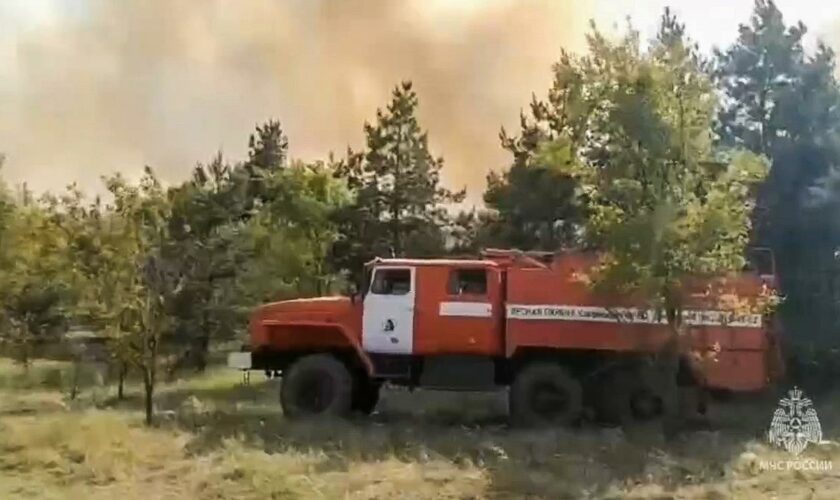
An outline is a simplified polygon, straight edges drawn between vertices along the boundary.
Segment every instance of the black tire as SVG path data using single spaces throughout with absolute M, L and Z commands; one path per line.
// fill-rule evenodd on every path
M 380 397 L 381 383 L 369 381 L 367 377 L 359 378 L 353 397 L 352 405 L 352 410 L 369 416 L 375 409 Z
M 554 425 L 568 425 L 579 420 L 582 407 L 582 391 L 580 383 L 562 367 L 556 364 L 547 362 L 534 362 L 521 369 L 511 385 L 509 393 L 509 408 L 512 425 L 527 427 Z
M 644 363 L 634 371 L 629 395 L 630 413 L 634 421 L 647 421 L 659 418 L 664 415 L 665 405 L 663 391 L 663 373 L 654 367 Z
M 285 371 L 282 381 L 280 397 L 284 415 L 291 419 L 309 416 L 344 416 L 350 413 L 353 393 L 353 378 L 350 372 L 342 362 L 328 354 L 317 354 L 301 357 Z
M 631 395 L 636 385 L 637 375 L 631 370 L 620 368 L 612 368 L 597 376 L 594 389 L 593 404 L 597 420 L 600 424 L 615 425 L 623 425 L 632 420 L 631 403 Z
M 606 424 L 623 425 L 638 421 L 647 421 L 661 416 L 663 411 L 663 402 L 661 396 L 656 389 L 656 383 L 653 372 L 643 367 L 630 368 L 624 367 L 616 367 L 605 372 L 599 377 L 595 397 L 595 410 L 599 421 Z

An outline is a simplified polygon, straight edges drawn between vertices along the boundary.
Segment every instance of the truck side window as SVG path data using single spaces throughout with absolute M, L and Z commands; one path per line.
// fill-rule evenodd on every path
M 451 295 L 485 295 L 487 292 L 487 274 L 485 269 L 456 269 L 451 272 L 448 285 L 448 293 Z
M 381 295 L 403 295 L 411 292 L 411 271 L 408 269 L 377 269 L 371 287 L 371 293 Z

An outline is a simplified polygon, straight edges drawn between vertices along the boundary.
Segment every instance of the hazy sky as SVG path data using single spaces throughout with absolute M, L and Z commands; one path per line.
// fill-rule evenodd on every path
M 723 46 L 731 42 L 737 34 L 737 26 L 747 21 L 753 8 L 754 0 L 597 0 L 595 18 L 601 22 L 613 22 L 617 19 L 621 20 L 630 15 L 638 27 L 651 36 L 655 31 L 660 14 L 666 6 L 670 6 L 687 26 L 688 33 L 699 42 L 703 48 L 709 49 L 714 45 Z M 840 19 L 840 3 L 827 0 L 776 0 L 776 4 L 781 10 L 789 24 L 801 20 L 808 26 L 810 32 L 809 43 L 814 44 L 816 37 L 829 38 L 830 33 L 838 31 Z
M 413 79 L 420 95 L 422 120 L 436 153 L 446 158 L 445 182 L 453 187 L 468 186 L 474 199 L 480 195 L 486 171 L 504 166 L 508 159 L 497 143 L 501 125 L 515 129 L 520 109 L 527 105 L 531 92 L 544 93 L 550 81 L 550 67 L 562 47 L 580 51 L 589 18 L 607 30 L 630 16 L 646 37 L 652 36 L 663 7 L 671 5 L 703 48 L 730 43 L 751 12 L 752 0 L 597 0 L 593 2 L 538 0 L 144 0 L 3 0 L 0 4 L 0 151 L 8 156 L 2 175 L 9 183 L 27 182 L 36 189 L 58 189 L 76 179 L 87 189 L 97 189 L 99 176 L 118 170 L 134 176 L 148 163 L 170 181 L 182 180 L 193 165 L 221 149 L 232 160 L 242 159 L 249 134 L 257 122 L 278 117 L 288 132 L 293 155 L 310 160 L 361 142 L 362 123 L 387 102 L 389 90 L 401 79 Z M 819 35 L 833 45 L 840 40 L 840 3 L 826 0 L 778 0 L 787 21 L 802 20 L 811 28 L 810 45 Z

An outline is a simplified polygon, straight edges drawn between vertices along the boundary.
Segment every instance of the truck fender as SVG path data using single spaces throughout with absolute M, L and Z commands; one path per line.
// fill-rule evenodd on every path
M 361 362 L 368 376 L 372 376 L 374 372 L 372 361 L 362 348 L 359 342 L 344 325 L 334 323 L 315 321 L 288 321 L 266 320 L 261 323 L 266 326 L 303 327 L 315 327 L 330 328 L 339 331 L 344 338 L 354 351 L 358 358 Z

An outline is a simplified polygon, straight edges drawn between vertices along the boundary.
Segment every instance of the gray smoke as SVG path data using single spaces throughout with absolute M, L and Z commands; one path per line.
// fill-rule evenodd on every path
M 208 159 L 217 148 L 234 159 L 243 157 L 248 135 L 256 123 L 274 117 L 281 119 L 290 137 L 293 155 L 307 159 L 323 158 L 331 150 L 342 153 L 347 145 L 361 145 L 363 123 L 387 102 L 391 88 L 402 79 L 413 79 L 421 99 L 421 118 L 437 154 L 446 158 L 445 181 L 452 186 L 469 185 L 472 198 L 479 198 L 486 172 L 508 162 L 496 139 L 500 126 L 516 127 L 519 110 L 527 104 L 533 91 L 544 94 L 551 79 L 550 67 L 563 46 L 579 48 L 590 12 L 567 1 L 461 0 L 366 1 L 260 0 L 241 1 L 207 0 L 104 1 L 89 0 L 58 16 L 55 21 L 16 32 L 11 50 L 13 62 L 1 74 L 13 76 L 0 86 L 0 150 L 8 154 L 3 176 L 10 182 L 28 181 L 35 189 L 57 189 L 76 179 L 87 189 L 97 188 L 100 175 L 118 170 L 135 176 L 145 163 L 154 167 L 166 180 L 180 181 L 197 161 Z

